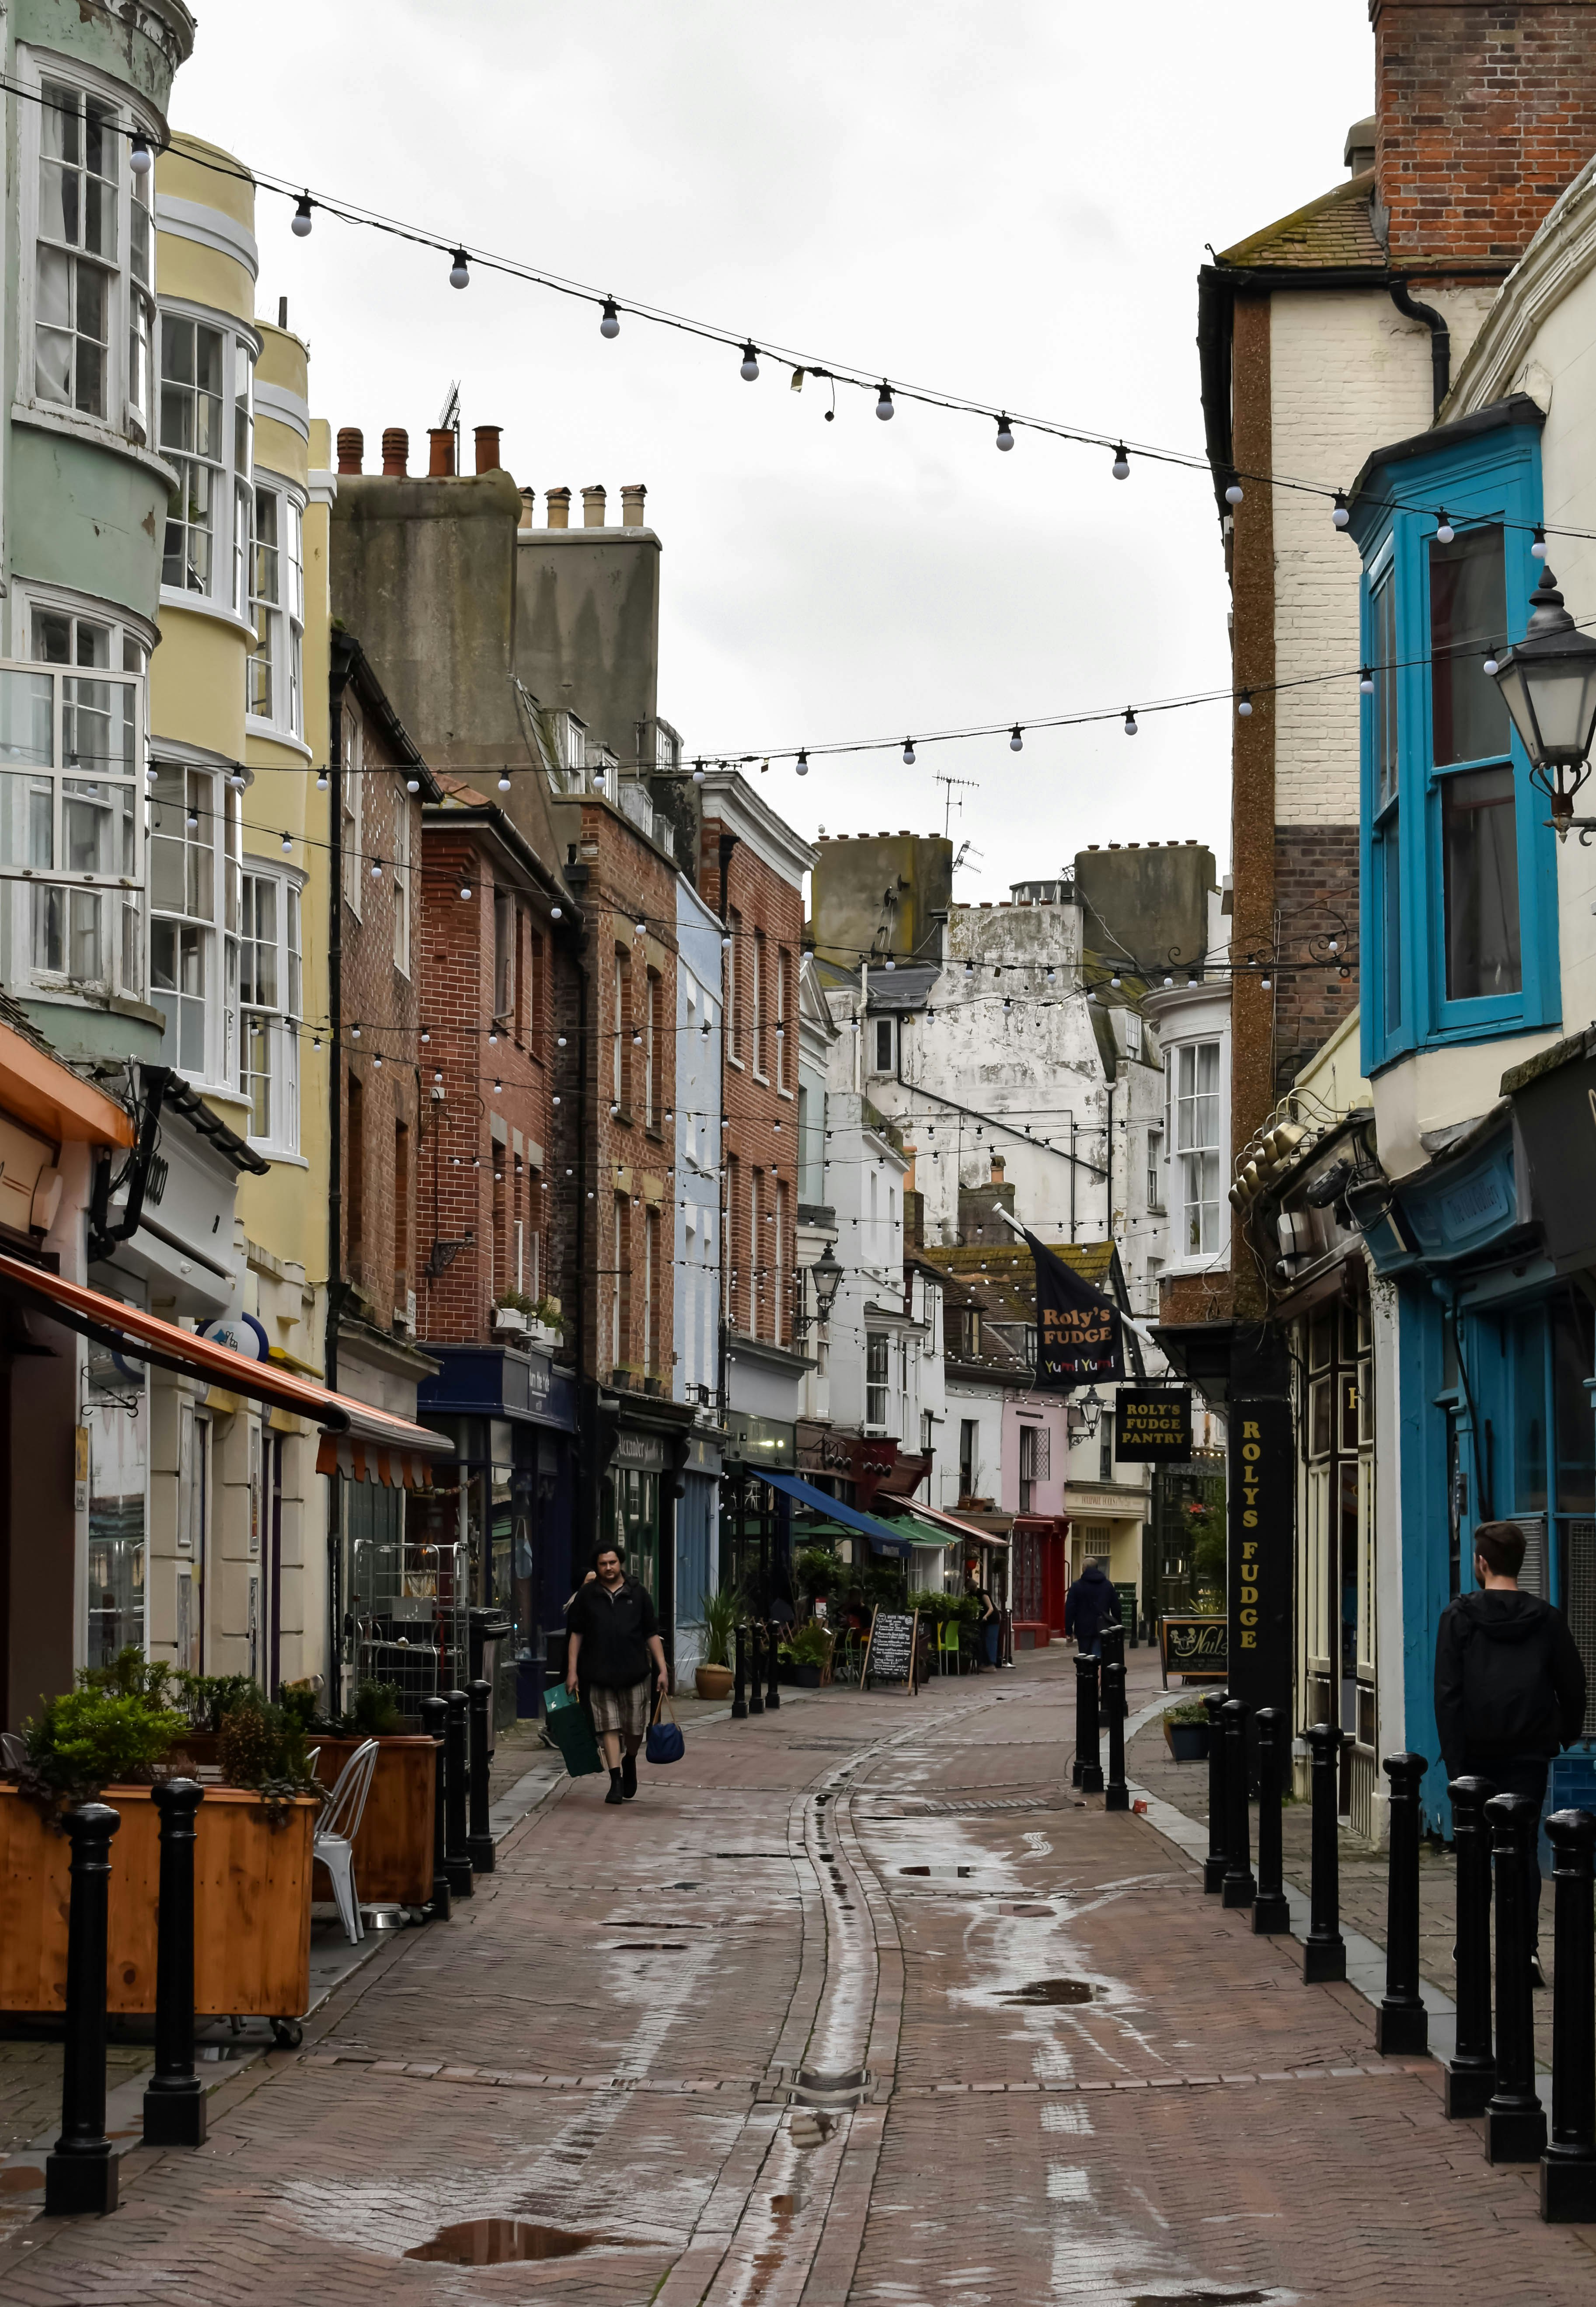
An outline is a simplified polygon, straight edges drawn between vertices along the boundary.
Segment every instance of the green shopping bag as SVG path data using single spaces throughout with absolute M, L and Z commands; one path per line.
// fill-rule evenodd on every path
M 573 1777 L 598 1773 L 603 1768 L 592 1724 L 587 1707 L 561 1684 L 546 1691 L 545 1702 L 547 1732 L 562 1754 L 568 1774 Z

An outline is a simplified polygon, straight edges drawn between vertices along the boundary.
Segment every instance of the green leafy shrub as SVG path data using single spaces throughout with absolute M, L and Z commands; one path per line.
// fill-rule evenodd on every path
M 58 1809 L 93 1800 L 107 1784 L 150 1784 L 159 1763 L 188 1727 L 183 1715 L 153 1702 L 138 1692 L 86 1686 L 44 1700 L 40 1715 L 24 1724 L 27 1759 L 23 1778 L 26 1786 Z
M 742 1598 L 735 1588 L 724 1584 L 703 1597 L 701 1614 L 705 1629 L 704 1664 L 725 1667 L 732 1665 L 731 1650 L 735 1626 L 742 1614 Z
M 223 1784 L 260 1792 L 265 1801 L 269 1821 L 274 1831 L 286 1822 L 291 1798 L 303 1794 L 324 1795 L 309 1765 L 305 1727 L 281 1707 L 266 1702 L 252 1685 L 249 1697 L 231 1706 L 223 1717 L 218 1738 L 217 1759 Z
M 778 1657 L 787 1664 L 822 1667 L 826 1662 L 830 1651 L 830 1636 L 827 1628 L 818 1621 L 811 1620 L 794 1629 L 787 1638 L 778 1643 Z
M 1192 1725 L 1207 1726 L 1209 1719 L 1204 1701 L 1200 1698 L 1194 1698 L 1165 1710 L 1163 1720 L 1177 1727 Z
M 80 1668 L 76 1676 L 77 1687 L 139 1697 L 159 1708 L 170 1704 L 176 1670 L 166 1662 L 147 1659 L 136 1643 L 124 1646 L 107 1665 L 98 1668 Z
M 320 1692 L 314 1681 L 308 1679 L 282 1685 L 279 1691 L 279 1702 L 286 1717 L 307 1735 L 313 1730 L 330 1728 L 333 1726 L 320 1713 Z
M 173 1677 L 175 1703 L 182 1707 L 188 1717 L 188 1727 L 197 1732 L 219 1732 L 225 1716 L 233 1707 L 261 1698 L 257 1685 L 247 1676 L 207 1677 L 179 1669 Z
M 801 1549 L 794 1558 L 794 1575 L 800 1592 L 811 1601 L 819 1596 L 830 1597 L 841 1590 L 842 1574 L 834 1552 L 828 1547 L 817 1545 Z
M 347 1727 L 363 1737 L 391 1735 L 401 1731 L 405 1723 L 399 1685 L 368 1678 L 356 1685 L 352 1709 L 345 1719 Z

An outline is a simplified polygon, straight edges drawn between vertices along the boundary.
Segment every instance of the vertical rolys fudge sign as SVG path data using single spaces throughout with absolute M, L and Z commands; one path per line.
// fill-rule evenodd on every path
M 1289 1706 L 1291 1700 L 1291 1588 L 1294 1497 L 1294 1460 L 1290 1404 L 1281 1398 L 1234 1399 L 1230 1406 L 1228 1574 L 1230 1691 L 1250 1706 Z

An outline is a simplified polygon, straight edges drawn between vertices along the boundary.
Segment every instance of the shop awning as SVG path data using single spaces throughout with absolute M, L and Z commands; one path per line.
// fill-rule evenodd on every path
M 1008 1536 L 984 1530 L 976 1524 L 917 1501 L 915 1505 L 916 1518 L 936 1526 L 950 1534 L 950 1539 L 987 1547 L 1008 1548 L 1011 1543 Z
M 893 1517 L 891 1526 L 896 1531 L 907 1537 L 915 1548 L 933 1548 L 942 1552 L 957 1543 L 952 1533 L 935 1528 L 917 1515 L 897 1515 Z
M 129 1359 L 138 1359 L 302 1417 L 325 1430 L 317 1471 L 349 1472 L 354 1479 L 408 1487 L 425 1480 L 426 1459 L 454 1454 L 450 1438 L 330 1390 L 269 1361 L 255 1360 L 105 1294 L 0 1252 L 0 1293 Z
M 848 1531 L 866 1535 L 874 1552 L 906 1558 L 912 1541 L 898 1528 L 863 1513 L 794 1476 L 785 1475 L 768 1469 L 759 1469 L 759 1478 Z

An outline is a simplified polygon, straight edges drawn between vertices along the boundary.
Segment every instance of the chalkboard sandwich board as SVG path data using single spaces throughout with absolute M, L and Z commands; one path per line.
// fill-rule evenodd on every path
M 914 1694 L 917 1687 L 918 1612 L 894 1615 L 877 1608 L 873 1613 L 862 1666 L 862 1687 L 868 1687 L 871 1680 L 902 1686 L 906 1694 Z
M 1228 1619 L 1223 1616 L 1190 1615 L 1165 1615 L 1158 1621 L 1163 1686 L 1167 1689 L 1171 1673 L 1191 1679 L 1225 1681 L 1229 1676 Z

